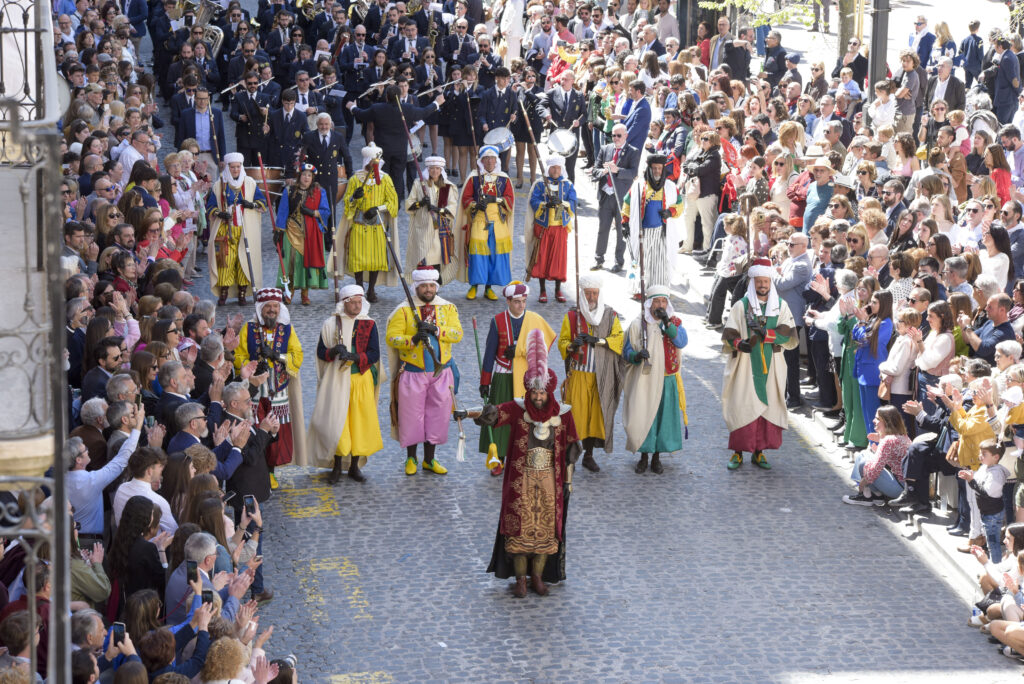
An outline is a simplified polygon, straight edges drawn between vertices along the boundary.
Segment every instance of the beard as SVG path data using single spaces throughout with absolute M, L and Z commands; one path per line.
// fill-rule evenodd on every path
M 432 302 L 436 295 L 436 293 L 431 292 L 422 294 L 417 293 L 418 298 L 425 303 L 429 303 Z
M 271 328 L 276 327 L 277 317 L 273 317 L 265 315 L 263 316 L 264 324 L 263 322 L 264 327 Z

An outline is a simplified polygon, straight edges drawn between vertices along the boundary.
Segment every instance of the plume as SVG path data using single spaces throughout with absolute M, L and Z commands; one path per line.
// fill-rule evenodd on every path
M 547 361 L 548 351 L 542 331 L 538 327 L 529 331 L 526 346 L 527 371 L 524 375 L 524 383 L 528 389 L 543 389 L 547 386 L 548 372 Z

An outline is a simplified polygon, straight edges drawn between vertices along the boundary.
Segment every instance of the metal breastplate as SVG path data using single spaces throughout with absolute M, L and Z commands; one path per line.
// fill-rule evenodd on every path
M 553 464 L 553 452 L 549 449 L 541 447 L 535 447 L 528 451 L 526 457 L 526 468 L 536 470 L 548 470 L 552 468 Z

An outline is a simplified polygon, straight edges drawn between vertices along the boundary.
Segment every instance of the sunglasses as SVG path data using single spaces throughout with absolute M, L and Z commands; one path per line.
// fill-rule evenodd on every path
M 910 297 L 912 298 L 908 298 L 907 302 L 911 304 L 914 304 L 918 302 L 919 301 L 915 299 L 917 298 Z
M 967 209 L 968 213 L 974 214 L 979 213 L 980 209 L 976 207 L 972 207 L 972 208 Z
M 784 161 L 777 160 L 773 162 L 773 166 L 778 167 L 783 167 L 786 165 L 785 161 Z
M 842 205 L 838 203 L 831 203 L 826 206 L 831 209 L 836 209 L 841 207 Z
M 857 173 L 858 175 L 865 176 L 869 175 L 868 171 L 864 170 L 859 170 Z
M 862 241 L 860 238 L 854 237 L 850 237 L 846 240 L 850 243 L 852 243 L 856 244 L 861 242 Z

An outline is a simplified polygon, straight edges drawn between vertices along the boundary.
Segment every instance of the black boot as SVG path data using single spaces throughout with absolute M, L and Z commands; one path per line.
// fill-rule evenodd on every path
M 914 491 L 914 485 L 908 480 L 902 493 L 897 497 L 889 501 L 890 506 L 898 508 L 916 502 L 917 497 Z
M 660 475 L 665 471 L 661 463 L 660 458 L 660 454 L 657 452 L 655 452 L 652 457 L 651 462 L 651 471 L 656 474 Z
M 333 485 L 339 481 L 342 474 L 342 457 L 335 455 L 334 458 L 333 468 L 327 478 L 329 483 Z
M 642 474 L 646 472 L 648 467 L 648 453 L 642 453 L 640 459 L 636 465 L 634 470 L 638 474 Z
M 582 462 L 583 467 L 592 472 L 599 472 L 600 468 L 594 459 L 591 451 L 586 451 L 583 457 Z
M 350 467 L 348 473 L 348 477 L 356 481 L 361 483 L 366 481 L 366 477 L 361 472 L 358 466 L 358 457 L 353 455 L 351 458 Z

